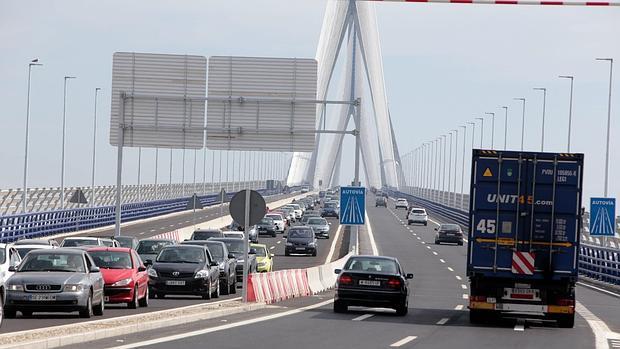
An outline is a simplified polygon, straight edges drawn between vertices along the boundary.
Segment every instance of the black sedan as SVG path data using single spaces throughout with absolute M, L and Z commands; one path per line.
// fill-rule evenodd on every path
M 321 213 L 320 212 L 321 217 L 332 217 L 339 218 L 339 213 L 338 209 L 335 204 L 331 203 L 326 203 L 324 207 L 322 208 Z
M 220 294 L 219 281 L 219 264 L 212 257 L 209 251 L 205 246 L 191 245 L 176 245 L 163 248 L 154 262 L 147 260 L 145 264 L 152 266 L 147 270 L 150 278 L 149 283 L 149 291 L 151 295 L 161 298 L 168 294 L 199 295 L 204 299 L 218 298 Z
M 413 278 L 413 274 L 405 274 L 398 260 L 392 257 L 378 256 L 352 256 L 346 263 L 343 269 L 336 269 L 335 272 L 338 276 L 336 284 L 336 292 L 333 308 L 336 313 L 346 312 L 350 306 L 382 307 L 395 309 L 397 315 L 402 316 L 406 315 L 408 311 L 408 303 L 409 289 L 408 280 Z
M 264 234 L 269 235 L 273 237 L 277 237 L 277 228 L 273 219 L 268 217 L 263 217 L 256 225 L 257 230 L 258 228 L 258 233 L 259 235 Z
M 455 224 L 440 224 L 439 228 L 435 228 L 436 233 L 435 240 L 435 244 L 439 244 L 443 242 L 450 243 L 456 243 L 459 245 L 463 245 L 463 233 L 459 225 Z

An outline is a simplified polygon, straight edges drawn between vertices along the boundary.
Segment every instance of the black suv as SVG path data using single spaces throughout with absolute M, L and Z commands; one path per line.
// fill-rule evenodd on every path
M 297 226 L 289 229 L 285 249 L 285 256 L 289 256 L 291 254 L 311 254 L 312 256 L 316 256 L 318 251 L 318 243 L 312 228 L 305 226 Z
M 219 277 L 220 293 L 224 295 L 232 294 L 236 294 L 236 271 L 237 261 L 234 255 L 229 252 L 225 244 L 219 241 L 216 241 L 212 240 L 188 240 L 180 243 L 183 245 L 193 245 L 206 246 L 211 254 L 212 258 L 219 264 Z

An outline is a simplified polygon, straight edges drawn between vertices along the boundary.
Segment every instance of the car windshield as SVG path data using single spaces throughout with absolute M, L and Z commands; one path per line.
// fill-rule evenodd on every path
M 308 224 L 311 225 L 327 225 L 327 221 L 323 218 L 312 218 L 308 220 Z
M 273 220 L 282 220 L 282 217 L 280 215 L 270 214 L 271 215 L 267 215 L 266 217 L 271 218 Z
M 313 236 L 313 231 L 309 229 L 290 229 L 288 237 L 291 238 L 309 238 Z
M 460 231 L 460 227 L 458 225 L 454 224 L 442 224 L 439 229 L 439 230 L 444 231 Z
M 97 240 L 91 239 L 64 239 L 62 245 L 64 247 L 69 247 L 88 246 L 99 245 Z
M 89 253 L 94 261 L 96 266 L 100 268 L 111 269 L 132 269 L 132 263 L 130 255 L 128 252 L 104 251 L 93 251 Z
M 53 272 L 76 272 L 85 273 L 85 267 L 83 258 L 81 254 L 73 253 L 51 253 L 45 253 L 29 254 L 23 262 L 21 263 L 19 271 L 22 272 L 38 272 L 42 271 Z
M 114 247 L 114 241 L 112 240 L 101 240 L 102 245 L 108 247 Z
M 242 254 L 243 252 L 244 241 L 240 239 L 238 241 L 236 240 L 229 240 L 223 241 L 225 244 L 229 252 L 235 254 Z
M 332 202 L 327 202 L 326 204 L 325 202 L 324 208 L 334 208 L 336 207 L 336 203 Z
M 271 225 L 275 222 L 272 221 L 274 220 L 270 218 L 263 218 L 262 220 L 261 218 L 260 224 Z
M 413 209 L 412 208 L 411 213 L 418 214 L 425 214 L 425 211 L 421 209 Z
M 1 250 L 0 248 L 0 264 L 1 264 L 5 263 L 6 259 L 6 248 L 2 248 Z M 20 252 L 20 257 L 21 255 L 23 259 L 23 257 Z
M 215 260 L 219 262 L 223 260 L 224 258 L 224 250 L 222 246 L 218 243 L 208 243 L 207 246 L 212 256 Z
M 188 247 L 173 247 L 171 248 L 166 248 L 161 251 L 156 260 L 157 262 L 162 263 L 196 263 L 196 264 L 205 262 L 205 254 L 203 250 L 198 248 Z
M 399 269 L 397 264 L 394 260 L 378 258 L 366 257 L 353 257 L 348 260 L 344 267 L 344 270 L 360 271 L 367 272 L 385 273 L 390 274 L 397 274 Z
M 27 253 L 33 250 L 41 249 L 41 247 L 23 247 L 15 246 L 19 254 L 22 259 L 27 255 Z M 0 261 L 1 259 L 3 264 L 4 260 L 3 262 L 4 257 L 4 250 L 0 250 Z
M 129 237 L 118 237 L 114 239 L 119 243 L 119 245 L 122 247 L 128 248 L 132 248 L 133 239 Z
M 266 252 L 266 248 L 263 246 L 253 246 L 250 248 L 254 248 L 256 252 L 256 256 L 260 257 L 264 257 L 267 255 Z
M 157 254 L 165 247 L 172 244 L 171 242 L 167 241 L 150 241 L 146 240 L 144 241 L 140 241 L 137 248 L 137 252 L 140 254 Z
M 206 240 L 213 237 L 221 237 L 222 233 L 219 231 L 195 231 L 193 235 L 193 240 Z

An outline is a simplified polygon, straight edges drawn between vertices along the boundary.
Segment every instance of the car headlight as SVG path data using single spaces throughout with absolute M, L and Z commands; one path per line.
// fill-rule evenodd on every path
M 195 274 L 195 278 L 208 278 L 209 276 L 209 271 L 207 270 L 200 270 Z
M 310 242 L 308 245 L 308 246 L 313 247 L 317 246 L 316 245 L 316 243 L 314 242 Z
M 9 291 L 23 291 L 24 289 L 23 285 L 19 284 L 12 284 L 8 286 Z
M 127 278 L 118 281 L 112 284 L 112 286 L 125 286 L 129 285 L 132 281 L 132 279 L 131 278 Z
M 225 270 L 225 266 L 226 266 L 225 262 L 223 262 L 219 264 L 219 270 L 221 271 Z
M 158 276 L 158 275 L 155 269 L 151 268 L 148 268 L 147 274 L 148 272 L 149 277 L 152 277 L 157 278 Z
M 64 287 L 64 292 L 78 292 L 83 290 L 83 285 L 79 284 L 66 284 Z

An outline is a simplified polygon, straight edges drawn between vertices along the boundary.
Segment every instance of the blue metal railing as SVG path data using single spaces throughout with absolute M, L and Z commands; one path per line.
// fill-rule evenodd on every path
M 581 243 L 579 250 L 579 273 L 592 279 L 615 285 L 620 285 L 620 249 L 615 249 Z M 405 198 L 415 205 L 423 207 L 430 213 L 444 218 L 454 223 L 461 225 L 467 230 L 469 225 L 469 217 L 467 212 L 440 204 L 418 197 L 405 193 L 388 189 L 384 189 L 390 197 Z
M 6 216 L 0 216 L 0 242 L 5 243 L 27 238 L 41 238 L 54 235 L 112 225 L 115 220 L 115 206 L 103 206 L 101 207 L 48 211 Z M 176 198 L 178 199 L 162 200 L 139 203 L 124 204 L 121 208 L 121 223 L 153 217 L 186 210 L 189 198 Z M 219 204 L 219 194 L 212 194 L 198 197 L 204 207 Z M 272 190 L 262 189 L 257 191 L 265 196 L 281 193 L 281 190 Z M 227 193 L 227 200 L 231 199 L 235 193 Z

